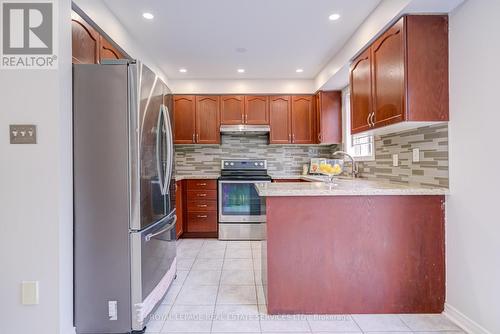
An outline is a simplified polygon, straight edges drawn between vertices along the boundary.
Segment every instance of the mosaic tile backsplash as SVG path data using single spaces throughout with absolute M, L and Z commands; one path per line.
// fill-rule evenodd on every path
M 375 137 L 375 161 L 357 162 L 361 176 L 365 178 L 411 185 L 449 187 L 448 168 L 448 124 L 440 124 L 392 134 Z M 341 146 L 334 145 L 327 146 L 313 145 L 269 145 L 267 135 L 251 136 L 225 135 L 221 136 L 221 145 L 176 145 L 176 175 L 218 175 L 220 171 L 220 159 L 267 159 L 269 174 L 275 177 L 284 177 L 298 175 L 302 172 L 302 166 L 309 163 L 311 158 L 327 158 Z M 420 162 L 412 162 L 412 148 L 420 148 Z M 392 167 L 392 154 L 399 154 L 399 167 Z
M 440 124 L 392 134 L 375 137 L 375 161 L 363 162 L 359 162 L 358 166 L 362 177 L 372 178 L 406 184 L 412 184 L 424 186 L 430 186 L 449 187 L 448 142 L 448 124 Z M 420 162 L 412 162 L 412 148 L 420 148 Z M 392 154 L 399 154 L 399 167 L 392 167 Z
M 268 171 L 270 175 L 276 177 L 298 175 L 302 172 L 302 168 L 303 164 L 309 164 L 311 158 L 319 157 L 324 158 L 330 157 L 331 153 L 336 149 L 336 145 L 323 146 L 317 145 L 268 145 L 268 135 L 258 135 L 244 136 L 224 134 L 221 138 L 221 145 L 175 145 L 176 171 L 177 176 L 188 175 L 212 175 L 220 173 L 220 159 L 267 159 L 268 163 Z

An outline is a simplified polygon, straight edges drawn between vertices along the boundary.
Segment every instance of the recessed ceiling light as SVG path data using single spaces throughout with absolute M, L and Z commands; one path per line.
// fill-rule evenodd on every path
M 187 71 L 187 69 L 183 68 L 179 69 L 179 72 L 184 73 L 188 72 Z
M 154 16 L 153 14 L 148 12 L 144 12 L 142 15 L 145 19 L 151 20 L 155 17 Z
M 243 47 L 239 47 L 234 50 L 239 53 L 243 53 L 247 52 L 247 49 Z
M 297 73 L 302 73 L 303 71 L 303 69 L 301 68 L 299 68 L 297 69 L 296 70 Z
M 236 71 L 239 73 L 245 73 L 245 69 L 244 69 L 241 68 Z
M 333 14 L 332 14 L 329 16 L 329 20 L 334 21 L 339 19 L 340 18 L 340 14 L 335 13 Z

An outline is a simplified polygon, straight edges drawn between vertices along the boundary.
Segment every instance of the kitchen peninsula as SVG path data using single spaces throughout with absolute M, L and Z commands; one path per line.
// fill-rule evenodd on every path
M 360 313 L 439 313 L 443 311 L 445 295 L 444 208 L 446 189 L 415 187 L 361 180 L 340 180 L 334 186 L 321 182 L 300 182 L 261 184 L 256 185 L 258 195 L 266 197 L 267 213 L 267 240 L 263 241 L 262 262 L 263 284 L 266 295 L 268 312 L 272 314 L 337 314 Z

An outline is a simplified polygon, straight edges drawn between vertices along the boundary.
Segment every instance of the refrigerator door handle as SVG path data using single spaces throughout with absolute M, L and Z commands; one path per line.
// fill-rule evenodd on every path
M 145 241 L 147 242 L 149 241 L 156 236 L 157 236 L 170 230 L 175 227 L 176 221 L 177 221 L 177 217 L 175 214 L 173 222 L 163 229 L 154 233 L 151 233 L 145 236 Z
M 162 195 L 165 195 L 165 190 L 164 179 L 161 172 L 162 170 L 161 165 L 162 167 L 161 154 L 160 149 L 162 137 L 161 134 L 161 121 L 164 120 L 163 113 L 163 109 L 164 108 L 160 107 L 157 124 L 156 135 L 156 152 L 157 168 L 157 172 L 160 185 L 160 190 Z
M 173 133 L 170 120 L 168 109 L 166 106 L 162 105 L 162 107 L 164 118 L 164 122 L 167 129 L 167 145 L 168 149 L 167 156 L 167 168 L 165 172 L 165 177 L 164 181 L 165 189 L 165 195 L 169 191 L 171 179 L 171 177 L 173 170 L 173 162 L 174 158 L 173 153 L 174 150 L 172 133 Z

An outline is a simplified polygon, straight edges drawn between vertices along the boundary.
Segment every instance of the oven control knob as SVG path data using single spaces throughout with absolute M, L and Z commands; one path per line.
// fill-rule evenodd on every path
M 225 162 L 225 165 L 228 166 L 230 164 L 227 162 Z
M 229 164 L 232 166 L 235 164 L 232 162 Z
M 265 164 L 262 162 L 259 164 L 262 166 Z
M 256 162 L 254 163 L 256 167 L 257 166 L 260 165 Z

